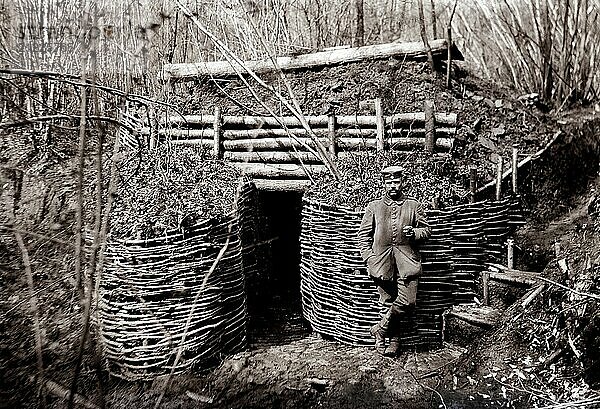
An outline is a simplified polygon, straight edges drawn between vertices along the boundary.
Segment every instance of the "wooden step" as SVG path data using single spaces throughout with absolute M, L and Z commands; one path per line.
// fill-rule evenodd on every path
M 500 311 L 494 308 L 488 306 L 470 305 L 457 305 L 445 313 L 445 317 L 454 317 L 470 324 L 484 328 L 490 328 L 497 324 L 501 315 Z
M 534 285 L 539 283 L 540 274 L 539 273 L 510 269 L 504 266 L 496 264 L 488 264 L 488 271 L 484 272 L 489 274 L 489 279 L 502 282 L 530 285 Z

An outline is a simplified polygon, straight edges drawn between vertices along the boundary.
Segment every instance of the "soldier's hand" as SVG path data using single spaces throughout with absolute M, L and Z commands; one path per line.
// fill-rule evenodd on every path
M 402 230 L 404 235 L 408 238 L 412 238 L 416 235 L 412 226 L 404 226 Z

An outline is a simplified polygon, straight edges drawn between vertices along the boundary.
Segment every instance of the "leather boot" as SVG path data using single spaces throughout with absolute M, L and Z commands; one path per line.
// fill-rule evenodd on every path
M 377 324 L 370 328 L 370 333 L 375 339 L 375 347 L 376 351 L 380 354 L 383 354 L 385 350 L 385 331 L 378 325 L 380 324 Z
M 385 338 L 388 334 L 388 330 L 392 316 L 394 312 L 390 308 L 386 313 L 381 319 L 380 322 L 373 326 L 370 330 L 371 335 L 375 338 L 375 347 L 377 351 L 381 354 L 383 354 L 385 350 Z
M 399 338 L 390 338 L 390 342 L 389 344 L 385 349 L 383 355 L 387 357 L 396 357 L 400 348 L 400 342 Z

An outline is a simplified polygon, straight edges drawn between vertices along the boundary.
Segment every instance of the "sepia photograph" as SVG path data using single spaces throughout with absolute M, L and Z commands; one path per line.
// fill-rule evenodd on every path
M 264 409 L 477 409 L 481 408 L 600 409 L 600 0 L 0 0 L 0 409 L 150 409 L 167 408 Z

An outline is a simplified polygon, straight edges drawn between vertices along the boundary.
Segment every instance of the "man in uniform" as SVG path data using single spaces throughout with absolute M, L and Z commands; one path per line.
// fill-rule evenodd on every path
M 377 284 L 381 302 L 388 308 L 381 321 L 371 328 L 371 333 L 374 338 L 377 351 L 387 356 L 395 356 L 400 346 L 398 320 L 402 315 L 413 315 L 416 301 L 418 278 L 422 272 L 420 256 L 414 245 L 418 242 L 427 239 L 431 233 L 430 227 L 426 219 L 422 203 L 404 195 L 406 180 L 403 176 L 401 167 L 391 166 L 381 170 L 386 192 L 384 197 L 368 204 L 363 217 L 358 236 L 361 255 L 367 266 L 368 272 Z M 385 341 L 386 337 L 390 337 L 390 343 L 386 348 Z

